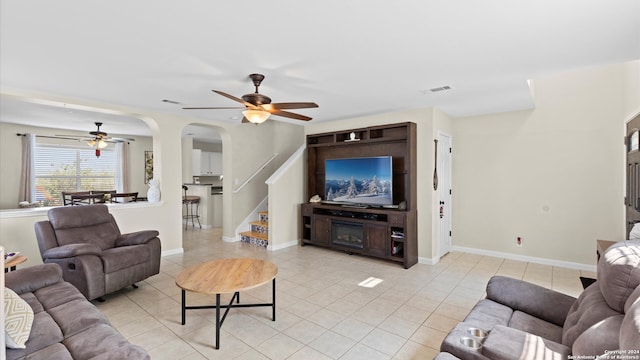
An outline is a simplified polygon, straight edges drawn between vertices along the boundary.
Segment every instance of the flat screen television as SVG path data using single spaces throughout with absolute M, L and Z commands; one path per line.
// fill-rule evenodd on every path
M 381 156 L 379 157 L 370 157 L 329 159 L 325 160 L 325 201 L 330 202 L 372 206 L 378 206 L 393 205 L 392 185 L 392 156 Z

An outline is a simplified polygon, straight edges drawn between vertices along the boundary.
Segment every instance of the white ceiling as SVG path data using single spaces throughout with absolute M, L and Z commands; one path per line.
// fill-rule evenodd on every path
M 14 89 L 137 108 L 142 111 L 165 112 L 204 119 L 240 123 L 238 110 L 182 110 L 181 106 L 237 106 L 234 102 L 209 90 L 221 90 L 239 97 L 254 90 L 247 74 L 258 72 L 267 76 L 259 90 L 277 102 L 314 101 L 321 107 L 294 111 L 314 118 L 313 123 L 393 111 L 434 106 L 455 117 L 532 108 L 533 103 L 527 81 L 573 69 L 598 66 L 640 59 L 640 0 L 599 1 L 595 0 L 400 0 L 302 1 L 288 0 L 231 2 L 195 0 L 184 1 L 148 0 L 127 1 L 45 0 L 4 0 L 0 2 L 0 90 Z M 37 113 L 39 123 L 47 106 L 31 111 L 22 103 L 4 98 L 0 104 L 0 121 L 28 121 L 29 114 Z M 95 119 L 72 120 L 72 115 L 57 108 L 59 116 L 49 113 L 46 124 L 91 129 Z M 136 134 L 131 119 L 104 118 L 104 131 Z M 434 93 L 424 90 L 449 85 L 453 90 Z M 182 105 L 167 104 L 163 99 L 179 101 Z M 297 122 L 273 116 L 274 120 Z

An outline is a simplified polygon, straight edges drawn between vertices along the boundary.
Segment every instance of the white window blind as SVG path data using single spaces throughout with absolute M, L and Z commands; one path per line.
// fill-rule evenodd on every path
M 62 191 L 116 190 L 116 154 L 113 148 L 101 149 L 101 157 L 96 157 L 94 149 L 84 146 L 66 146 L 43 144 L 38 144 L 35 149 L 34 164 L 35 179 L 34 184 L 35 201 L 41 202 L 46 206 L 53 206 L 62 205 Z

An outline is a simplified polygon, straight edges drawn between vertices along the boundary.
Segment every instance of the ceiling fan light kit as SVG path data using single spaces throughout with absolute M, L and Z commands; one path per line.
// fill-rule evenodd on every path
M 250 122 L 255 124 L 259 124 L 267 120 L 270 115 L 274 115 L 298 120 L 307 121 L 313 119 L 307 116 L 286 111 L 283 109 L 291 109 L 314 108 L 319 106 L 312 102 L 298 102 L 276 103 L 271 103 L 271 98 L 263 94 L 259 94 L 259 87 L 265 76 L 261 74 L 250 74 L 249 77 L 252 81 L 255 88 L 255 92 L 244 95 L 240 98 L 218 90 L 212 90 L 213 92 L 245 105 L 243 112 L 244 118 L 242 122 Z M 233 109 L 228 107 L 183 107 L 183 109 L 188 110 L 219 109 Z
M 87 145 L 92 148 L 95 146 L 95 153 L 96 157 L 100 157 L 102 149 L 108 146 L 108 142 L 123 142 L 136 141 L 132 138 L 115 138 L 108 136 L 107 132 L 100 131 L 100 127 L 104 124 L 101 122 L 95 122 L 96 127 L 97 127 L 96 131 L 88 132 L 92 136 L 88 139 L 86 136 L 70 135 L 57 135 L 53 138 L 68 139 L 78 137 L 80 141 L 87 141 Z
M 95 122 L 96 127 L 97 125 L 97 130 L 89 133 L 95 137 L 87 143 L 92 148 L 96 145 L 95 153 L 96 157 L 100 157 L 101 153 L 101 149 L 105 148 L 108 144 L 102 139 L 107 137 L 107 133 L 100 131 L 100 126 L 102 126 L 102 122 Z
M 266 111 L 249 109 L 250 110 L 245 110 L 242 112 L 245 118 L 250 122 L 256 124 L 260 124 L 267 120 L 271 114 L 270 113 Z

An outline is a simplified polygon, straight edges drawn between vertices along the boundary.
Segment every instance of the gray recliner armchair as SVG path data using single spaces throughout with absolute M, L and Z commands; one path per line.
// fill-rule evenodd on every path
M 443 341 L 438 360 L 458 358 L 468 360 L 555 359 L 637 359 L 640 355 L 640 241 L 621 241 L 608 248 L 600 259 L 597 266 L 597 281 L 585 289 L 577 299 L 553 290 L 520 280 L 501 276 L 494 276 L 489 280 L 486 290 L 486 298 L 479 301 L 463 321 L 454 327 Z
M 121 289 L 159 273 L 161 249 L 161 245 L 157 230 L 146 230 L 122 235 L 114 218 L 106 205 L 90 205 L 78 207 L 57 207 L 48 211 L 48 221 L 41 221 L 35 224 L 35 231 L 42 258 L 45 263 L 56 263 L 62 268 L 64 280 L 74 285 L 89 301 Z

